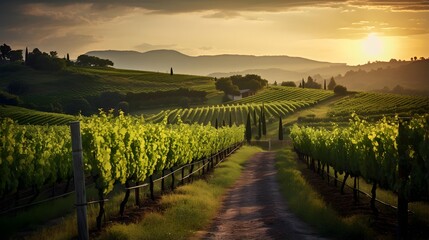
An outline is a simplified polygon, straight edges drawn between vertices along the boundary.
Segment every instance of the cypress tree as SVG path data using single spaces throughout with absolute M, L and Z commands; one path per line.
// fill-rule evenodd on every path
M 254 126 L 257 126 L 257 121 L 256 114 L 256 110 L 255 108 L 253 112 Z
M 305 88 L 305 82 L 303 78 L 302 81 L 302 85 L 301 83 L 302 88 Z
M 265 112 L 264 108 L 264 104 L 262 104 L 261 115 L 262 131 L 263 135 L 265 136 L 267 131 L 266 126 Z
M 26 47 L 25 56 L 25 65 L 29 64 L 28 63 L 28 58 L 29 54 L 28 51 L 28 47 Z
M 326 79 L 324 79 L 324 90 L 328 89 L 326 87 Z
M 226 126 L 225 119 L 223 119 L 222 126 L 225 127 Z
M 70 62 L 69 54 L 68 52 L 66 58 L 67 62 Z
M 245 137 L 248 143 L 250 143 L 252 134 L 251 131 L 250 113 L 248 113 L 245 132 Z
M 232 127 L 232 115 L 230 110 L 229 115 L 229 127 Z
M 258 125 L 258 139 L 261 139 L 262 135 L 262 122 L 261 118 L 259 118 Z
M 218 119 L 216 118 L 215 124 L 215 128 L 218 129 L 219 125 L 218 127 Z
M 282 119 L 279 115 L 279 123 L 278 136 L 279 140 L 283 140 L 283 130 Z
M 170 75 L 173 75 L 173 68 L 171 67 L 170 71 Z

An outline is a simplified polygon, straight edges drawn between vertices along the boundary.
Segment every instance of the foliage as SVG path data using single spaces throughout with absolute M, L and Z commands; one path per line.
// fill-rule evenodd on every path
M 84 55 L 80 55 L 77 59 L 76 64 L 80 66 L 95 67 L 104 67 L 113 66 L 114 64 L 111 60 L 107 59 L 103 59 L 93 56 Z
M 334 89 L 334 93 L 337 95 L 343 95 L 347 94 L 347 88 L 341 85 L 336 85 Z
M 307 81 L 308 82 L 304 82 L 303 80 L 304 87 L 303 88 L 321 89 L 321 84 L 320 84 L 315 81 L 314 81 L 312 77 L 308 76 Z
M 349 173 L 354 176 L 361 176 L 370 183 L 374 183 L 397 192 L 399 185 L 398 177 L 399 149 L 405 148 L 406 157 L 405 168 L 409 170 L 407 193 L 414 199 L 419 199 L 423 196 L 429 197 L 429 152 L 427 147 L 429 143 L 429 114 L 416 116 L 408 123 L 402 122 L 406 130 L 405 140 L 399 141 L 398 129 L 400 118 L 385 118 L 372 124 L 360 119 L 355 114 L 347 128 L 340 128 L 335 125 L 329 130 L 323 128 L 301 127 L 294 125 L 290 134 L 295 147 L 298 151 L 333 167 L 336 171 Z
M 12 50 L 10 46 L 4 43 L 3 45 L 0 45 L 0 59 L 6 60 L 7 58 L 8 60 L 8 55 L 11 50 Z
M 354 112 L 360 115 L 369 115 L 394 114 L 411 115 L 414 113 L 425 113 L 429 112 L 429 103 L 427 97 L 390 94 L 372 93 L 360 93 L 348 96 L 334 103 L 328 113 L 329 116 L 347 116 Z
M 285 81 L 281 83 L 281 86 L 294 87 L 296 87 L 296 83 L 292 81 Z
M 239 95 L 240 94 L 239 90 L 249 89 L 250 90 L 254 92 L 258 91 L 259 90 L 268 85 L 268 81 L 255 74 L 249 74 L 244 76 L 240 75 L 236 75 L 228 77 L 223 78 L 219 78 L 216 82 L 216 89 L 220 90 L 225 92 L 225 94 Z
M 31 67 L 37 70 L 50 71 L 57 71 L 65 68 L 66 64 L 65 60 L 57 58 L 55 55 L 52 55 L 45 52 L 41 52 L 37 47 L 33 51 L 28 54 L 28 59 L 26 59 L 26 64 Z
M 143 181 L 149 176 L 164 169 L 188 163 L 211 155 L 244 139 L 244 126 L 223 127 L 218 129 L 208 126 L 180 124 L 176 125 L 156 124 L 145 124 L 142 119 L 124 115 L 121 113 L 115 118 L 111 112 L 88 118 L 81 118 L 81 131 L 85 163 L 85 171 L 92 176 L 100 193 L 104 195 L 111 191 L 115 182 L 124 184 L 126 180 Z M 0 184 L 0 196 L 12 194 L 18 190 L 33 187 L 40 189 L 43 185 L 70 178 L 72 173 L 71 154 L 71 142 L 69 130 L 66 126 L 21 126 L 9 119 L 5 119 L 0 122 L 1 141 L 0 146 L 0 173 L 2 177 Z
M 334 89 L 336 85 L 335 79 L 332 77 L 331 78 L 328 85 L 328 90 L 334 90 Z

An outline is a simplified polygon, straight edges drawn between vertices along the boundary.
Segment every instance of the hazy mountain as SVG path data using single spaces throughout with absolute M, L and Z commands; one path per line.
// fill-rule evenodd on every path
M 367 91 L 385 89 L 391 90 L 398 85 L 406 89 L 408 93 L 418 90 L 419 94 L 429 94 L 429 60 L 409 61 L 400 61 L 392 60 L 388 62 L 375 62 L 362 65 L 352 66 L 340 63 L 322 62 L 299 57 L 277 56 L 230 55 L 194 56 L 189 56 L 173 50 L 157 50 L 145 52 L 105 50 L 106 51 L 91 51 L 86 54 L 109 59 L 114 62 L 116 68 L 133 69 L 169 73 L 171 66 L 175 73 L 206 75 L 213 77 L 223 77 L 235 75 L 257 74 L 271 83 L 275 81 L 279 84 L 284 81 L 294 81 L 298 83 L 302 78 L 306 79 L 311 75 L 318 83 L 323 83 L 323 79 L 329 79 L 333 76 L 338 84 L 344 85 L 350 90 L 362 90 Z
M 413 93 L 429 95 L 429 60 L 418 60 L 420 61 L 406 62 L 402 62 L 402 64 L 396 67 L 379 68 L 374 70 L 366 71 L 359 69 L 350 70 L 340 77 L 335 77 L 337 84 L 345 85 L 348 89 L 357 90 L 375 90 L 384 89 L 385 91 L 392 90 L 399 85 L 399 89 L 404 88 L 403 93 Z
M 188 56 L 173 50 L 155 50 L 142 53 L 134 51 L 121 51 L 108 50 L 104 51 L 91 51 L 86 54 L 112 60 L 117 68 L 121 68 L 162 72 L 169 72 L 172 66 L 175 73 L 203 75 L 208 75 L 214 72 L 237 72 L 249 69 L 281 69 L 293 72 L 305 72 L 314 69 L 335 66 L 344 66 L 345 64 L 322 62 L 298 57 L 280 56 L 263 56 L 241 55 L 223 55 L 201 56 Z

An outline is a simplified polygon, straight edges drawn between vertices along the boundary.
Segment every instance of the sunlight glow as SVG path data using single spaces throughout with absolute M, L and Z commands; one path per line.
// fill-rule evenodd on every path
M 383 44 L 380 38 L 374 33 L 370 33 L 367 38 L 366 37 L 363 41 L 363 50 L 365 55 L 372 58 L 374 57 L 378 57 L 382 55 L 383 45 Z

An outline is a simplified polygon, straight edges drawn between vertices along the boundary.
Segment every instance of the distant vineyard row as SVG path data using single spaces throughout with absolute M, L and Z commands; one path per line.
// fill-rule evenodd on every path
M 332 109 L 329 113 L 330 116 L 349 116 L 352 111 L 360 115 L 371 115 L 403 113 L 407 114 L 407 115 L 415 113 L 425 113 L 429 112 L 429 97 L 390 94 L 380 93 L 358 93 L 358 94 L 341 99 L 332 106 Z
M 10 118 L 20 124 L 43 125 L 63 125 L 67 124 L 71 121 L 76 120 L 76 117 L 70 115 L 55 113 L 44 112 L 33 110 L 12 106 L 0 106 L 0 118 Z
M 208 124 L 215 125 L 217 120 L 218 125 L 224 125 L 235 124 L 239 125 L 244 124 L 247 118 L 247 114 L 250 112 L 251 121 L 256 122 L 255 116 L 258 114 L 264 104 L 264 107 L 267 121 L 277 120 L 279 116 L 283 117 L 297 110 L 298 109 L 310 106 L 316 102 L 309 101 L 283 101 L 279 102 L 263 104 L 258 103 L 246 104 L 238 104 L 210 106 L 193 108 L 168 110 L 163 111 L 147 119 L 148 121 L 155 122 L 161 122 L 166 116 L 169 123 L 176 123 L 180 120 L 186 123 L 195 123 L 207 125 Z
M 189 123 L 210 124 L 214 125 L 217 120 L 219 125 L 231 122 L 239 125 L 245 123 L 247 115 L 250 112 L 252 122 L 256 122 L 254 113 L 260 110 L 263 104 L 265 108 L 267 122 L 273 119 L 277 120 L 279 116 L 283 117 L 299 109 L 310 106 L 318 102 L 333 96 L 333 91 L 326 91 L 310 89 L 306 89 L 287 87 L 269 87 L 271 88 L 259 94 L 242 99 L 229 104 L 182 109 L 165 110 L 147 119 L 148 121 L 159 122 L 167 116 L 170 123 L 176 123 L 179 118 L 184 122 Z

